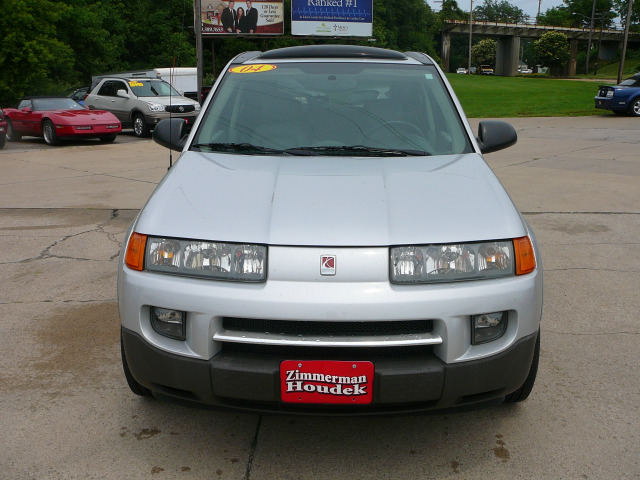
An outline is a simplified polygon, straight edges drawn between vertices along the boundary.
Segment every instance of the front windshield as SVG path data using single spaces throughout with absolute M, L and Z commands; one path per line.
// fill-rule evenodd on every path
M 67 97 L 60 98 L 38 98 L 32 100 L 33 108 L 34 111 L 63 110 L 75 110 L 84 109 L 86 108 L 79 104 L 74 100 Z
M 635 76 L 622 81 L 619 85 L 622 86 L 640 86 L 640 77 Z
M 171 96 L 169 95 L 178 96 L 181 95 L 167 83 L 160 80 L 133 80 L 128 82 L 133 93 L 138 97 L 148 97 Z
M 348 147 L 405 151 L 429 155 L 461 154 L 472 151 L 468 137 L 454 105 L 435 68 L 431 66 L 376 63 L 321 62 L 297 63 L 281 63 L 254 69 L 253 73 L 228 72 L 207 111 L 193 142 L 194 148 L 241 145 L 247 153 L 247 146 L 278 150 L 301 149 L 307 148 L 315 154 L 336 155 L 349 153 Z M 356 148 L 350 154 L 357 155 Z

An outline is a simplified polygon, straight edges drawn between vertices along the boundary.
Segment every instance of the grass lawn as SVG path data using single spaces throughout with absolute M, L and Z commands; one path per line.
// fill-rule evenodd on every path
M 600 84 L 609 82 L 600 82 L 572 80 L 564 80 L 530 77 L 510 77 L 446 74 L 468 117 L 481 118 L 532 116 L 582 116 L 607 114 L 607 111 L 595 109 L 593 99 L 596 95 Z

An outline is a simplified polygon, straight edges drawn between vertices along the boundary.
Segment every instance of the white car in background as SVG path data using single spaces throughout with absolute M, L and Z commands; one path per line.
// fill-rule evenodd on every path
M 367 47 L 326 45 L 243 53 L 232 60 L 217 80 L 192 131 L 186 136 L 182 119 L 160 121 L 154 132 L 155 141 L 182 153 L 129 228 L 119 265 L 118 290 L 124 372 L 133 393 L 245 411 L 352 415 L 418 411 L 491 402 L 523 401 L 532 390 L 538 366 L 542 304 L 542 267 L 533 232 L 481 156 L 516 143 L 516 130 L 504 122 L 482 121 L 476 139 L 443 72 L 428 55 Z

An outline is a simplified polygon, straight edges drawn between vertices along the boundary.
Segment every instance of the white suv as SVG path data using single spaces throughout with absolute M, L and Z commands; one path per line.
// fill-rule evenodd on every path
M 171 116 L 184 119 L 187 124 L 191 125 L 195 122 L 200 110 L 200 104 L 181 95 L 167 83 L 159 79 L 106 77 L 100 80 L 97 84 L 85 98 L 85 106 L 91 109 L 111 111 L 118 118 L 124 128 L 133 128 L 135 135 L 139 137 L 147 137 L 158 122 Z
M 524 400 L 532 389 L 538 366 L 542 304 L 542 265 L 534 235 L 481 155 L 516 143 L 515 129 L 502 121 L 481 122 L 476 139 L 450 86 L 436 63 L 425 54 L 355 46 L 308 46 L 242 54 L 230 62 L 218 79 L 192 132 L 186 137 L 183 120 L 162 121 L 153 133 L 156 142 L 183 152 L 130 227 L 119 265 L 118 291 L 124 371 L 132 392 L 233 409 L 294 413 L 365 414 L 417 411 L 490 402 Z

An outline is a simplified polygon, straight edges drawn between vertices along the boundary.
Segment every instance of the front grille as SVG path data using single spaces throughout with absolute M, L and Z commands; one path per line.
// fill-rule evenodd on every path
M 222 353 L 249 355 L 254 355 L 262 357 L 269 356 L 292 360 L 336 360 L 351 361 L 419 357 L 433 356 L 433 346 L 429 345 L 402 347 L 350 348 L 320 347 L 311 348 L 307 347 L 289 346 L 255 345 L 256 344 L 224 342 L 222 346 Z
M 381 336 L 426 333 L 432 332 L 433 324 L 431 320 L 393 321 L 333 321 L 329 322 L 321 321 L 291 321 L 237 318 L 233 317 L 224 317 L 223 322 L 223 327 L 228 330 L 262 333 L 280 334 L 293 336 L 297 335 L 324 336 L 328 335 L 353 336 Z
M 399 338 L 408 339 L 412 336 L 431 333 L 433 329 L 433 320 L 363 321 L 300 321 L 256 319 L 225 317 L 222 321 L 224 330 L 235 332 L 236 338 L 242 337 L 242 341 L 221 340 L 222 352 L 240 354 L 266 356 L 274 356 L 286 359 L 310 360 L 315 359 L 352 360 L 375 358 L 391 358 L 413 356 L 429 356 L 433 354 L 433 345 L 422 344 L 386 345 Z M 350 345 L 335 345 L 316 346 L 313 338 L 319 338 L 330 341 L 347 338 L 355 342 Z M 281 344 L 265 344 L 262 340 L 268 335 L 272 338 L 287 340 Z M 371 339 L 377 340 L 380 345 L 366 345 Z M 310 342 L 306 345 L 301 345 L 297 340 Z M 357 345 L 362 341 L 362 346 Z

